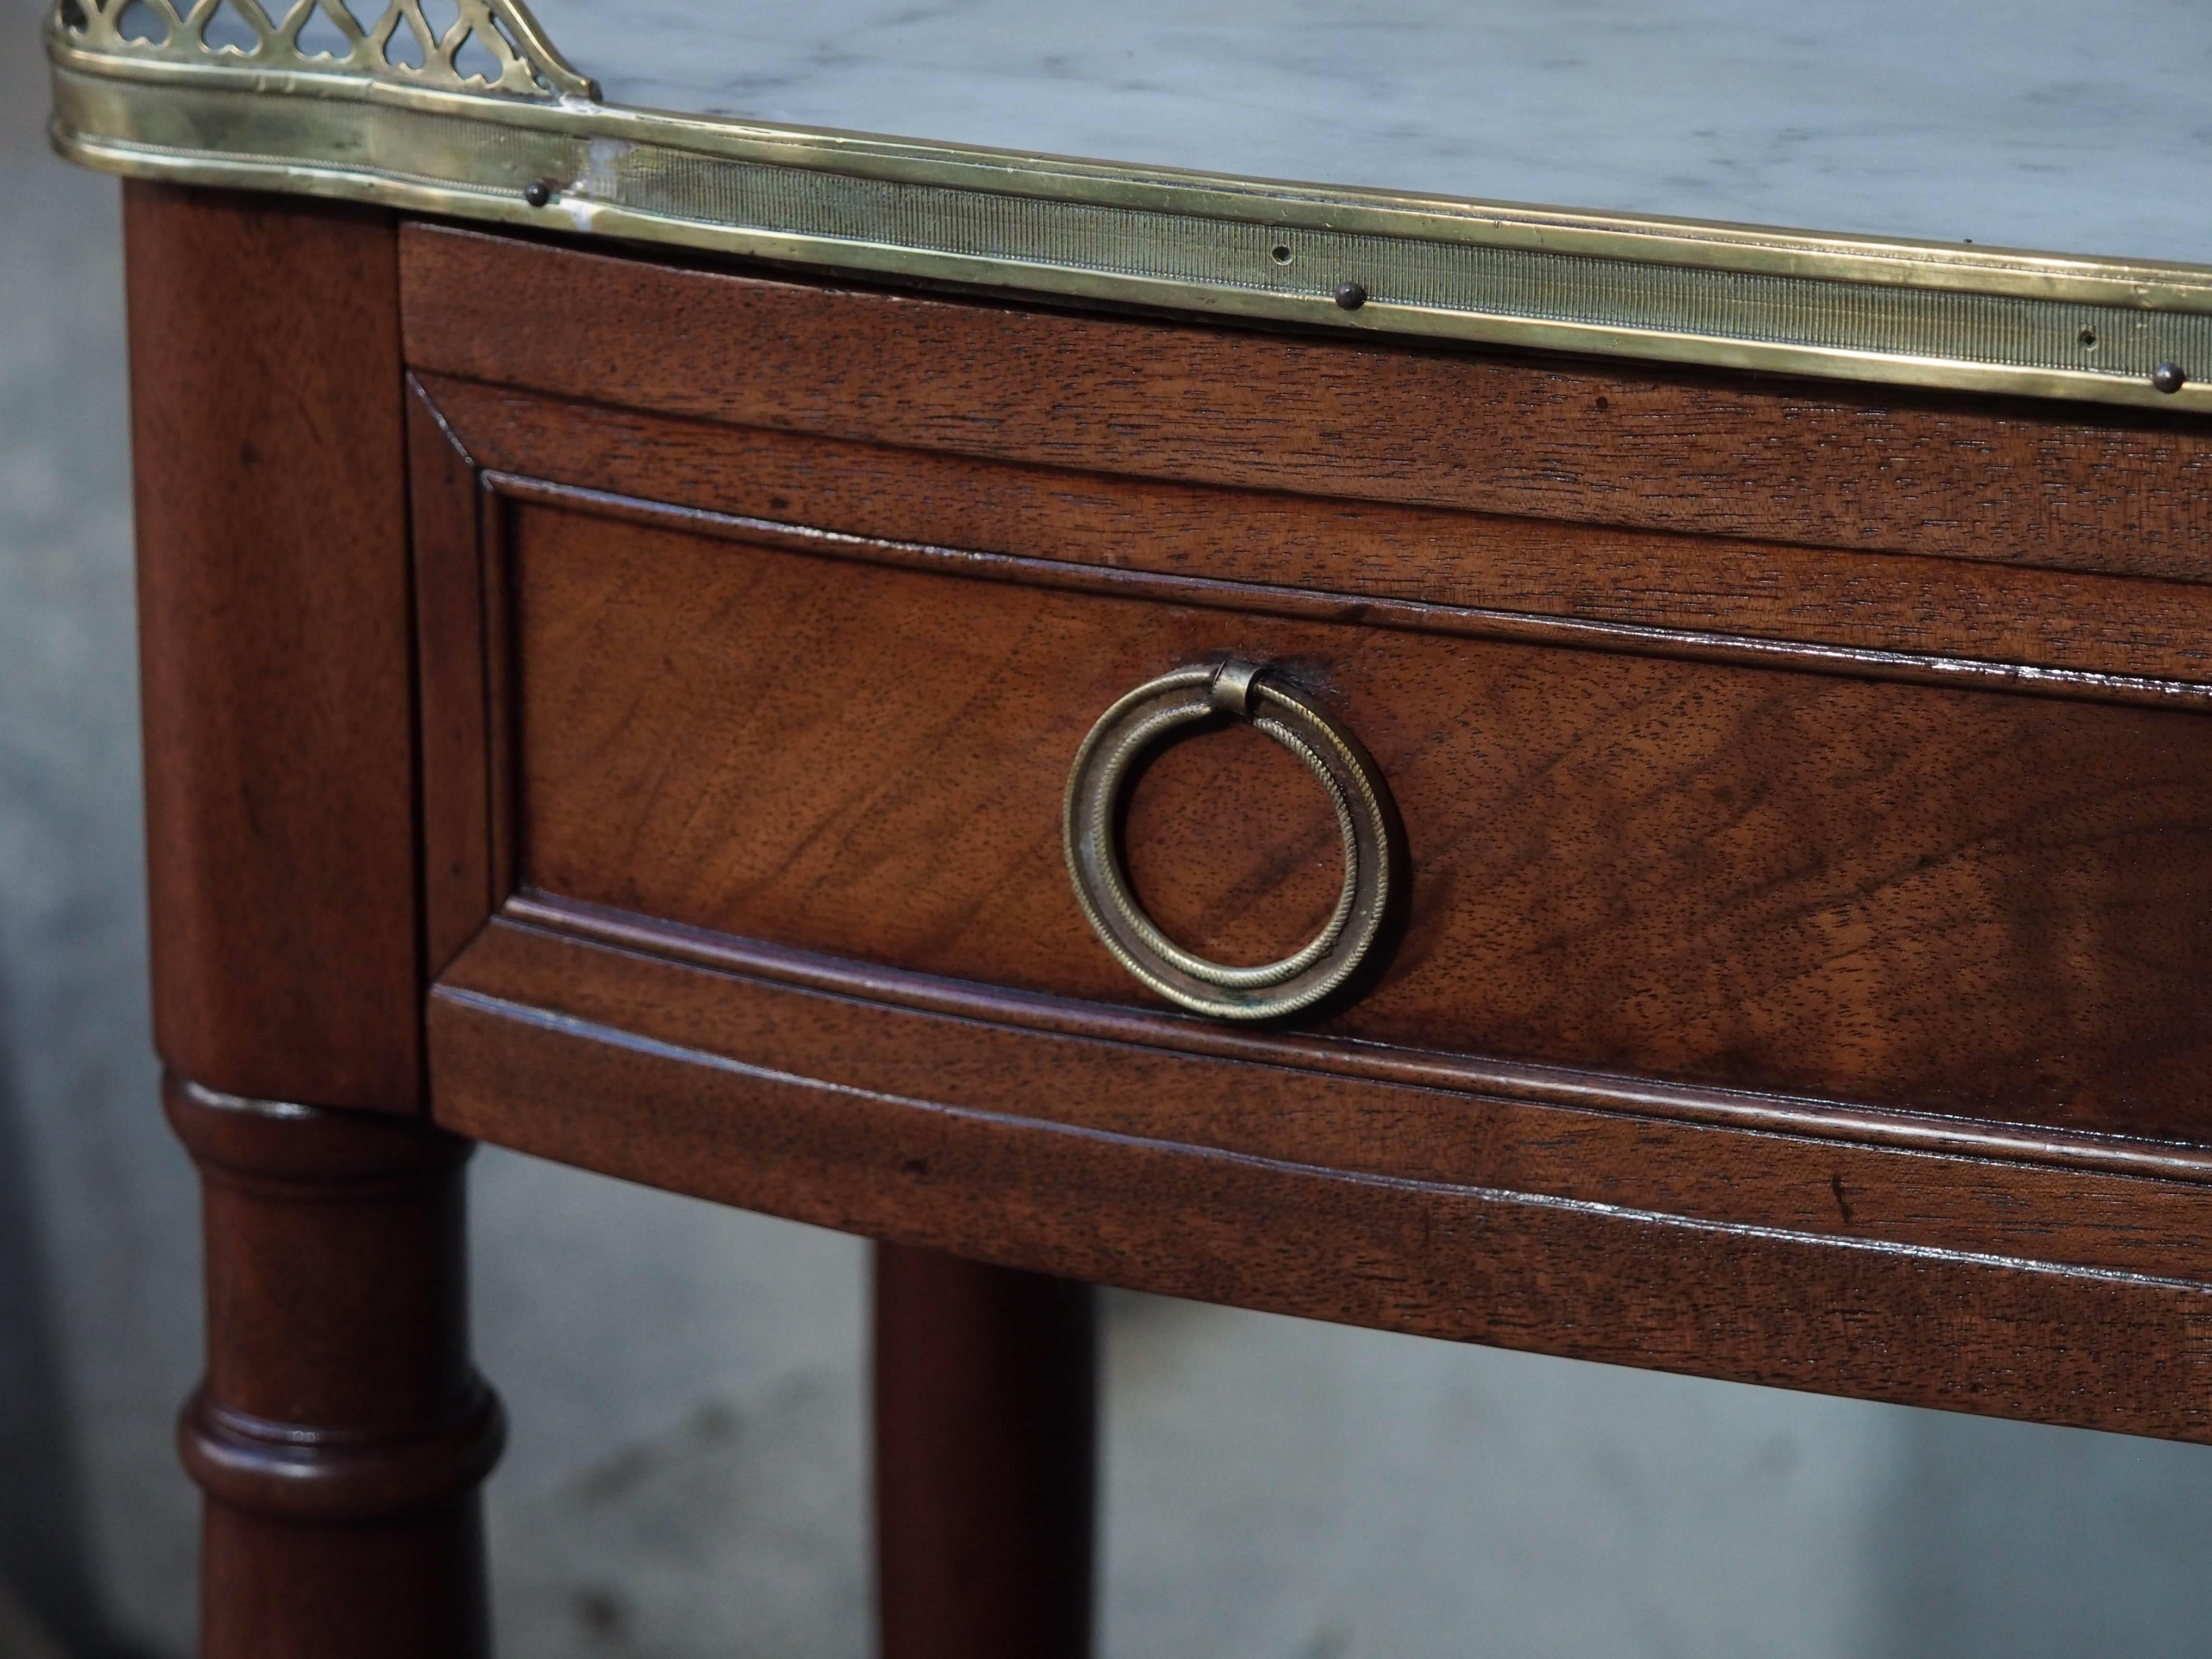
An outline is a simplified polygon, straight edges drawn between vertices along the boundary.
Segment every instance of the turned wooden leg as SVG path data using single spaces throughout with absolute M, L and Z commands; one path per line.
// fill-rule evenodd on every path
M 874 1443 L 879 1609 L 882 1659 L 1082 1659 L 1091 1652 L 1095 1492 L 1095 1339 L 1090 1287 L 1053 1278 L 976 1264 L 933 1252 L 879 1244 L 874 1256 Z
M 242 1100 L 172 1080 L 165 1091 L 168 1115 L 203 1173 L 209 1333 L 207 1375 L 179 1425 L 185 1462 L 206 1494 L 202 1636 L 206 1659 L 462 1659 L 488 1652 L 477 1484 L 496 1460 L 505 1432 L 499 1402 L 470 1364 L 466 1342 L 463 1165 L 471 1143 L 404 1121 Z
M 424 988 L 416 817 L 409 542 L 396 228 L 387 216 L 350 207 L 135 183 L 125 195 L 156 1047 L 173 1075 L 167 1107 L 204 1176 L 209 1374 L 182 1426 L 185 1460 L 207 1493 L 203 1628 L 211 1659 L 441 1659 L 486 1648 L 476 1484 L 498 1452 L 500 1411 L 465 1358 L 460 1141 L 424 1126 L 420 1027 Z

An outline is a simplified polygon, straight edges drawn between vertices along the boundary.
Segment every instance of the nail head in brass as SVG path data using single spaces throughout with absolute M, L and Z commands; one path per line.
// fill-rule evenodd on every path
M 1367 957 L 1381 932 L 1392 890 L 1392 804 L 1381 774 L 1356 739 L 1310 699 L 1255 662 L 1235 660 L 1176 670 L 1135 688 L 1111 706 L 1087 734 L 1071 769 L 1062 813 L 1065 856 L 1079 905 L 1108 951 L 1141 983 L 1187 1009 L 1218 1018 L 1250 1022 L 1281 1018 L 1310 1007 L 1344 986 Z M 1116 827 L 1116 815 L 1136 763 L 1156 744 L 1193 724 L 1224 716 L 1245 720 L 1299 757 L 1319 781 L 1334 811 L 1342 842 L 1344 879 L 1336 905 L 1322 929 L 1297 951 L 1273 963 L 1238 968 L 1210 961 L 1173 944 L 1145 911 L 1132 889 Z

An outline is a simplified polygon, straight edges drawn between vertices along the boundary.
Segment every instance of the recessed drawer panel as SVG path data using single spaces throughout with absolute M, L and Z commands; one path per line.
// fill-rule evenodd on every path
M 1398 610 L 1382 625 L 1352 605 L 735 526 L 702 531 L 670 514 L 511 505 L 504 579 L 515 872 L 523 885 L 699 927 L 935 974 L 1091 1000 L 1159 1006 L 1093 934 L 1072 889 L 1061 840 L 1068 769 L 1092 723 L 1129 689 L 1177 666 L 1235 657 L 1265 665 L 1364 745 L 1401 817 L 1403 883 L 1372 969 L 1297 1025 L 1376 1042 L 1933 1110 L 2118 1129 L 2195 1127 L 2212 1028 L 2202 988 L 2212 961 L 2212 720 L 2183 708 L 2047 697 L 1614 648 Z M 1340 826 L 1313 773 L 1285 748 L 1228 719 L 1180 732 L 1139 765 L 1117 824 L 1135 895 L 1176 944 L 1230 964 L 1279 956 L 1326 921 L 1343 876 Z

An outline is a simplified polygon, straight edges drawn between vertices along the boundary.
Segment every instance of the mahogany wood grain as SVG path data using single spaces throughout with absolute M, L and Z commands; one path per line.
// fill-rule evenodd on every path
M 2212 1146 L 2041 1126 L 2021 1126 L 1758 1091 L 1723 1090 L 1593 1071 L 1364 1042 L 1269 1026 L 1237 1026 L 1176 1012 L 1087 1002 L 937 977 L 720 933 L 527 890 L 509 896 L 498 915 L 519 925 L 724 972 L 862 998 L 901 1008 L 1196 1055 L 1578 1110 L 1622 1111 L 1661 1120 L 2045 1166 L 2212 1185 Z
M 2212 963 L 2212 434 L 2199 423 L 880 292 L 392 221 L 350 209 L 132 185 L 127 204 L 157 1018 L 172 1118 L 204 1176 L 210 1346 L 181 1441 L 207 1498 L 207 1652 L 469 1656 L 487 1645 L 476 1486 L 500 1450 L 500 1407 L 467 1359 L 459 1132 L 662 1187 L 876 1237 L 878 1517 L 886 1658 L 1087 1651 L 1093 1455 L 1087 1280 L 1599 1360 L 2212 1443 L 2212 1017 L 2201 992 Z M 1089 721 L 1148 674 L 1229 650 L 1282 664 L 1375 751 L 1407 819 L 1413 898 L 1376 980 L 1303 1029 L 1230 1031 L 1148 1006 L 1080 924 L 1059 859 L 1060 789 Z M 1126 814 L 1136 885 L 1173 933 L 1220 956 L 1276 953 L 1333 896 L 1334 833 L 1308 777 L 1246 731 L 1175 743 L 1147 765 Z
M 129 184 L 125 195 L 156 1043 L 172 1071 L 167 1108 L 204 1175 L 208 1372 L 179 1428 L 185 1465 L 205 1492 L 202 1650 L 212 1659 L 480 1656 L 488 1648 L 477 1485 L 500 1451 L 499 1404 L 467 1363 L 459 1140 L 422 1124 L 422 957 L 407 453 L 392 222 L 347 207 Z M 430 568 L 460 568 L 436 536 L 456 515 L 434 498 L 465 470 L 417 441 Z M 449 896 L 433 919 L 441 950 L 459 946 Z M 456 622 L 436 590 L 430 633 Z M 481 665 L 465 670 L 481 708 Z
M 155 1016 L 161 1054 L 182 1075 L 235 1093 L 406 1113 L 420 1111 L 419 992 L 407 503 L 394 228 L 388 216 L 343 206 L 128 183 L 125 208 Z
M 2004 1142 L 1962 1124 L 1948 1146 L 1878 1141 L 1879 1124 L 1744 1111 L 1732 1121 L 1661 1115 L 1698 1102 L 1656 1098 L 1629 1079 L 1582 1073 L 1548 1097 L 1515 1092 L 1511 1076 L 1431 1073 L 1423 1083 L 1327 1067 L 1328 1056 L 1279 1042 L 1243 1054 L 1210 1052 L 1190 1042 L 1199 1022 L 975 987 L 959 988 L 922 975 L 678 930 L 634 917 L 617 931 L 592 926 L 609 918 L 541 901 L 514 904 L 457 964 L 446 988 L 560 1013 L 641 1042 L 708 1048 L 772 1071 L 971 1112 L 1032 1119 L 1098 1135 L 1182 1144 L 1240 1157 L 1327 1168 L 1364 1179 L 1462 1185 L 1746 1228 L 1765 1227 L 1892 1248 L 1948 1250 L 2188 1280 L 2212 1277 L 2205 1251 L 2212 1224 L 2212 1161 L 2159 1175 L 2148 1164 L 2098 1167 L 2099 1143 L 2057 1137 L 2043 1163 L 2012 1167 Z M 621 972 L 590 945 L 620 951 Z M 1751 1096 L 1739 1108 L 1784 1104 Z
M 1635 1120 L 1182 1056 L 715 971 L 495 921 L 434 994 L 429 1034 L 438 1120 L 466 1133 L 674 1190 L 1012 1267 L 1326 1319 L 1709 1376 L 2187 1439 L 2212 1440 L 2212 1293 L 2203 1273 L 2203 1188 Z
M 1089 1286 L 896 1245 L 878 1245 L 873 1255 L 873 1447 L 880 1659 L 1084 1659 L 1091 1651 L 1095 1495 L 1095 1334 Z
M 733 516 L 488 471 L 482 476 L 489 498 L 534 504 L 613 520 L 677 528 L 712 538 L 906 568 L 957 568 L 964 576 L 1107 595 L 1170 596 L 1203 608 L 1507 641 L 1939 685 L 2035 696 L 2212 711 L 2212 684 L 1917 651 L 1827 644 L 1813 640 L 1645 625 L 1253 582 L 1229 577 L 995 554 Z
M 426 968 L 434 975 L 483 926 L 492 906 L 490 799 L 486 772 L 488 709 L 484 634 L 487 628 L 480 541 L 480 489 L 477 471 L 457 437 L 417 387 L 410 386 L 407 410 L 415 586 L 416 678 L 422 777 L 422 904 Z
M 967 576 L 958 556 L 883 565 L 526 504 L 508 510 L 514 731 L 522 793 L 509 832 L 526 885 L 700 927 L 969 980 L 1115 1002 L 1146 1000 L 1083 926 L 1060 860 L 1060 803 L 1068 761 L 1091 720 L 1125 690 L 1170 666 L 1225 652 L 1286 665 L 1357 732 L 1391 781 L 1410 848 L 1411 915 L 1401 945 L 1372 988 L 1316 1028 L 1365 1040 L 2027 1122 L 2183 1137 L 2212 1131 L 2202 1087 L 2212 1030 L 2201 988 L 2212 958 L 2212 724 L 2202 715 L 1486 641 L 1190 605 L 1132 578 L 1117 595 Z M 1139 793 L 1132 860 L 1163 925 L 1197 949 L 1249 956 L 1278 943 L 1335 878 L 1334 827 L 1309 781 L 1224 737 L 1201 738 Z
M 1647 532 L 1354 501 L 1326 503 L 1284 492 L 1187 485 L 656 416 L 433 375 L 423 381 L 441 413 L 489 471 L 714 513 L 858 536 L 1094 567 L 1236 579 L 1254 584 L 1649 627 L 2003 661 L 2104 674 L 2212 679 L 2212 592 L 2193 584 Z
M 1728 376 L 1318 335 L 1302 337 L 852 288 L 596 252 L 452 228 L 410 224 L 402 240 L 407 356 L 413 368 L 578 398 L 754 427 L 1098 471 L 1610 525 L 2203 580 L 2212 575 L 2212 441 L 2201 423 L 1869 388 Z
M 209 1341 L 206 1379 L 179 1425 L 185 1464 L 207 1494 L 203 1567 L 203 1653 L 214 1659 L 313 1653 L 321 1659 L 465 1659 L 489 1652 L 477 1486 L 498 1456 L 505 1430 L 498 1401 L 467 1360 L 461 1169 L 468 1143 L 418 1124 L 240 1099 L 172 1079 L 166 1092 L 170 1120 L 199 1164 L 204 1182 Z

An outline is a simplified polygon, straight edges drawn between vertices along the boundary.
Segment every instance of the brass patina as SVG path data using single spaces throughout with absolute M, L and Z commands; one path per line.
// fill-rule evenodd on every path
M 1063 851 L 1079 904 L 1097 934 L 1122 966 L 1146 986 L 1188 1009 L 1218 1018 L 1250 1022 L 1280 1018 L 1311 1007 L 1349 983 L 1378 940 L 1394 892 L 1395 812 L 1385 782 L 1362 746 L 1319 706 L 1256 663 L 1234 660 L 1176 670 L 1141 684 L 1115 702 L 1092 727 L 1073 761 L 1063 805 Z M 1117 830 L 1119 810 L 1135 765 L 1149 750 L 1174 733 L 1222 715 L 1248 722 L 1300 758 L 1319 781 L 1334 810 L 1341 839 L 1343 877 L 1338 901 L 1320 931 L 1298 950 L 1274 962 L 1242 968 L 1216 963 L 1175 945 L 1148 915 L 1131 888 Z M 1239 805 L 1224 800 L 1218 810 L 1233 816 Z
M 1314 325 L 1925 386 L 2163 408 L 2212 410 L 2212 267 L 1828 235 L 1236 178 L 611 106 L 556 51 L 520 0 L 465 0 L 450 29 L 434 32 L 416 0 L 392 0 L 366 26 L 339 0 L 295 0 L 275 17 L 250 0 L 228 0 L 256 40 L 249 48 L 207 41 L 218 0 L 139 0 L 155 39 L 125 35 L 126 0 L 58 0 L 46 34 L 53 70 L 52 142 L 70 159 L 123 175 L 353 198 L 420 211 L 878 273 Z M 319 54 L 301 45 L 310 26 L 343 49 Z

